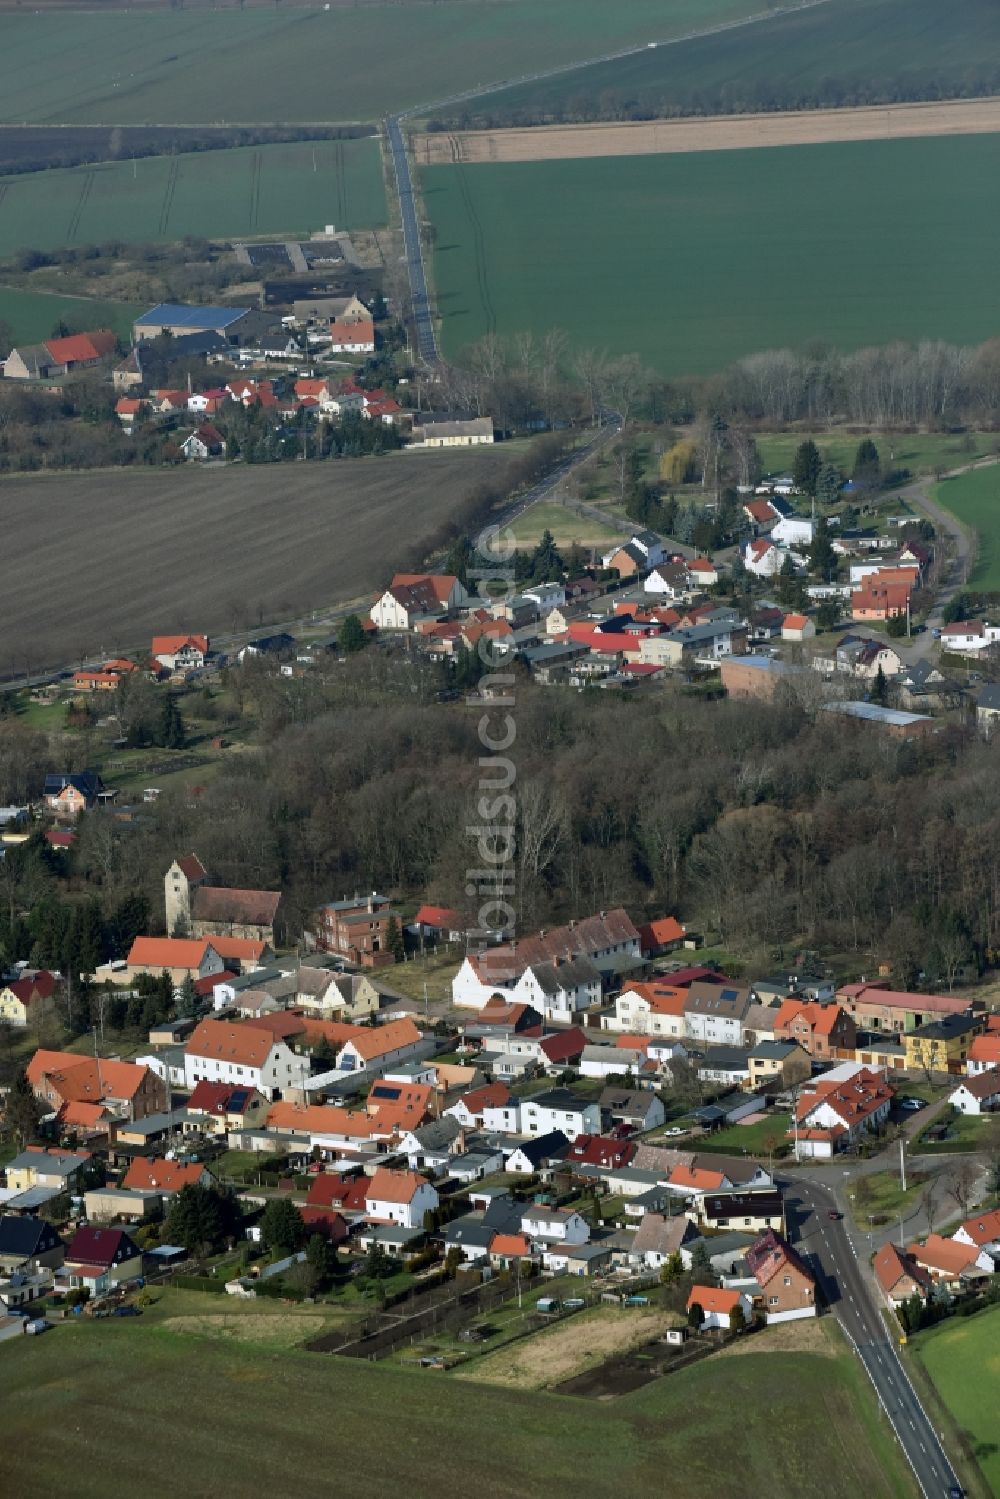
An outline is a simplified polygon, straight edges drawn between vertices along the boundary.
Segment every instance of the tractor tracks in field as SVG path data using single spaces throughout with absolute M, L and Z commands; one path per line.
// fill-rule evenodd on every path
M 93 188 L 95 176 L 95 171 L 88 171 L 83 180 L 78 198 L 70 219 L 67 231 L 67 242 L 71 243 L 75 240 L 79 230 L 80 222 Z
M 467 179 L 460 143 L 453 134 L 449 139 L 452 161 L 455 167 L 460 196 L 472 229 L 474 258 L 477 282 L 486 325 L 486 331 L 491 334 L 496 332 L 496 317 L 489 286 L 486 239 Z
M 172 208 L 179 172 L 179 157 L 173 155 L 170 161 L 161 209 L 158 231 L 160 238 L 165 237 L 166 231 Z

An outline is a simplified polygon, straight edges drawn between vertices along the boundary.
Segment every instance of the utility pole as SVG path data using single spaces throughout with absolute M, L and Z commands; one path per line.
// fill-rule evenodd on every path
M 904 1192 L 907 1190 L 905 1160 L 905 1140 L 902 1136 L 899 1141 L 900 1155 L 900 1174 L 901 1188 Z

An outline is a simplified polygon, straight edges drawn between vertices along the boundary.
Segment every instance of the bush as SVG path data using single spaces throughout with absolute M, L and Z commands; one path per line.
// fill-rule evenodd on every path
M 225 1294 L 225 1279 L 220 1277 L 213 1277 L 193 1275 L 179 1275 L 172 1278 L 171 1284 L 177 1288 L 219 1294 Z

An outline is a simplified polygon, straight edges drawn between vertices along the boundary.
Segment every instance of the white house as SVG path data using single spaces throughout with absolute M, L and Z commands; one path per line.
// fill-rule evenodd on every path
M 847 1079 L 840 1082 L 821 1077 L 802 1087 L 796 1107 L 795 1125 L 787 1132 L 794 1137 L 796 1157 L 828 1159 L 838 1150 L 852 1146 L 865 1134 L 877 1128 L 888 1116 L 894 1092 L 880 1073 L 862 1067 Z
M 606 1028 L 624 1032 L 666 1038 L 683 1038 L 686 1034 L 684 1007 L 686 995 L 684 990 L 672 988 L 666 983 L 651 982 L 623 989 L 615 999 L 614 1023 Z
M 600 972 L 588 958 L 563 959 L 557 958 L 552 963 L 536 963 L 526 968 L 514 987 L 512 997 L 515 1002 L 530 1004 L 549 1019 L 566 1020 L 577 1012 L 599 1004 L 602 988 Z
M 178 672 L 203 668 L 209 648 L 208 636 L 202 635 L 173 635 L 153 637 L 151 645 L 151 655 L 172 671 Z
M 949 1103 L 964 1115 L 979 1115 L 997 1110 L 1000 1106 L 1000 1069 L 995 1067 L 965 1078 L 949 1096 Z
M 503 1082 L 494 1082 L 472 1090 L 443 1112 L 445 1116 L 455 1119 L 464 1129 L 481 1129 L 490 1134 L 510 1135 L 521 1133 L 520 1101 Z
M 395 574 L 387 589 L 369 610 L 372 621 L 381 630 L 409 630 L 417 620 L 438 617 L 451 611 L 468 601 L 468 594 L 456 576 L 450 575 L 412 574 Z
M 375 1171 L 366 1191 L 365 1208 L 368 1221 L 390 1223 L 413 1229 L 423 1229 L 425 1212 L 436 1210 L 440 1198 L 436 1190 L 426 1179 L 415 1172 L 381 1167 Z
M 309 1074 L 309 1060 L 293 1053 L 284 1041 L 277 1040 L 269 1030 L 255 1028 L 251 1021 L 234 1024 L 212 1018 L 201 1021 L 187 1042 L 184 1055 L 185 1085 L 191 1091 L 202 1079 L 254 1087 L 269 1101 L 291 1088 L 301 1086 Z
M 748 543 L 745 548 L 743 558 L 746 569 L 755 576 L 772 577 L 779 574 L 789 553 L 783 550 L 766 538 L 759 538 Z
M 964 1221 L 952 1236 L 955 1241 L 974 1248 L 988 1255 L 995 1267 L 1000 1263 L 1000 1209 L 993 1209 L 973 1216 Z
M 1000 625 L 993 625 L 981 620 L 966 620 L 945 625 L 942 630 L 940 642 L 942 649 L 958 653 L 977 654 L 1000 643 Z
M 583 1102 L 567 1089 L 556 1089 L 523 1100 L 521 1106 L 522 1131 L 530 1135 L 543 1135 L 558 1131 L 572 1141 L 580 1134 L 599 1134 L 601 1126 L 600 1108 L 596 1102 Z
M 530 585 L 522 590 L 522 596 L 534 602 L 540 615 L 550 610 L 562 607 L 566 601 L 565 590 L 562 584 L 554 582 L 544 582 Z
M 786 546 L 809 547 L 813 539 L 813 522 L 809 519 L 789 515 L 781 518 L 770 532 L 770 537 L 774 541 Z
M 697 558 L 687 561 L 686 567 L 692 581 L 701 587 L 707 587 L 718 582 L 720 577 L 720 573 L 717 565 L 708 558 Z
M 381 1072 L 415 1057 L 423 1045 L 424 1035 L 410 1018 L 405 1017 L 379 1026 L 358 1026 L 354 1034 L 346 1040 L 336 1055 L 335 1066 L 339 1071 L 360 1071 Z
M 687 1303 L 688 1311 L 696 1302 L 703 1310 L 702 1328 L 729 1330 L 732 1316 L 738 1306 L 742 1311 L 745 1326 L 750 1323 L 752 1312 L 752 1303 L 747 1293 L 736 1290 L 727 1290 L 700 1285 L 693 1285 Z
M 748 988 L 725 984 L 697 981 L 689 986 L 685 1008 L 685 1020 L 688 1038 L 710 1045 L 737 1047 L 741 1045 L 745 1018 L 751 1003 L 751 996 Z
M 590 1228 L 586 1220 L 574 1210 L 541 1206 L 533 1206 L 524 1212 L 521 1222 L 521 1231 L 532 1239 L 545 1243 L 558 1242 L 577 1245 L 589 1242 Z
M 581 1076 L 604 1079 L 612 1076 L 623 1075 L 636 1076 L 646 1061 L 646 1055 L 643 1050 L 629 1047 L 593 1044 L 585 1047 L 581 1056 L 579 1068 Z

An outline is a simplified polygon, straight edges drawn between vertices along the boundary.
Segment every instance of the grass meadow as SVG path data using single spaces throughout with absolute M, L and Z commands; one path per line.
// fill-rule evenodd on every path
M 705 36 L 670 47 L 647 50 L 625 58 L 581 68 L 554 79 L 519 85 L 488 97 L 481 106 L 495 122 L 545 116 L 585 119 L 617 99 L 662 114 L 709 114 L 748 109 L 789 108 L 960 96 L 995 91 L 1000 47 L 1000 9 L 990 0 L 870 0 L 831 0 L 817 7 L 775 17 L 749 28 Z
M 969 582 L 974 586 L 989 590 L 1000 590 L 1000 466 L 993 465 L 938 482 L 933 491 L 934 499 L 977 533 L 977 557 Z
M 8 323 L 13 331 L 14 344 L 40 341 L 52 336 L 60 321 L 75 331 L 109 326 L 123 338 L 130 339 L 133 320 L 145 308 L 132 304 L 91 298 L 64 296 L 0 286 L 0 321 Z
M 995 313 L 995 247 L 1000 229 L 1000 198 L 986 187 L 1000 175 L 1000 135 L 962 138 L 849 143 L 727 152 L 529 163 L 435 166 L 421 171 L 426 208 L 435 228 L 433 265 L 445 352 L 452 355 L 485 333 L 564 328 L 575 346 L 636 354 L 665 376 L 711 372 L 750 352 L 822 339 L 846 349 L 903 338 L 938 337 L 973 343 L 1000 332 L 1000 313 Z
M 433 1493 L 443 1499 L 468 1493 L 471 1454 L 480 1498 L 578 1499 L 581 1489 L 594 1498 L 682 1490 L 687 1499 L 802 1498 L 821 1472 L 824 1499 L 855 1499 L 859 1493 L 894 1499 L 913 1494 L 907 1471 L 859 1369 L 849 1354 L 764 1353 L 711 1359 L 609 1404 L 454 1380 L 437 1371 L 372 1364 L 290 1350 L 273 1336 L 252 1344 L 170 1330 L 151 1321 L 62 1325 L 42 1339 L 22 1338 L 4 1348 L 4 1440 L 0 1450 L 0 1482 L 7 1493 L 29 1496 L 72 1492 L 76 1499 L 100 1499 L 122 1485 L 133 1487 L 138 1464 L 148 1499 L 185 1492 L 229 1494 L 243 1491 L 288 1493 L 291 1474 L 334 1474 L 339 1485 L 372 1493 Z M 39 1440 L 39 1410 L 44 1411 L 44 1440 Z M 192 1399 L 192 1371 L 202 1396 Z
M 387 2 L 354 6 L 199 10 L 166 9 L 141 14 L 125 9 L 4 15 L 4 86 L 0 122 L 128 124 L 363 120 L 490 82 L 522 77 L 526 72 L 583 60 L 648 39 L 682 35 L 763 9 L 761 0 L 578 0 L 451 0 L 435 4 Z
M 215 238 L 285 232 L 302 235 L 331 222 L 344 229 L 378 227 L 386 223 L 387 209 L 378 142 L 372 138 L 266 145 L 111 162 L 0 178 L 0 257 L 25 247 L 44 250 L 118 239 L 129 241 L 175 241 L 187 235 Z
M 916 475 L 956 468 L 997 452 L 998 434 L 985 432 L 951 433 L 865 433 L 840 431 L 826 432 L 760 433 L 756 439 L 765 472 L 776 473 L 790 470 L 796 450 L 806 436 L 812 436 L 824 460 L 835 464 L 849 475 L 852 470 L 859 443 L 867 436 L 875 442 L 884 469 L 906 469 Z
M 996 1353 L 1000 1333 L 1000 1308 L 992 1308 L 970 1317 L 950 1319 L 918 1337 L 916 1355 L 955 1422 L 993 1494 L 1000 1493 L 1000 1443 L 998 1439 L 997 1411 L 1000 1406 L 1000 1359 Z

